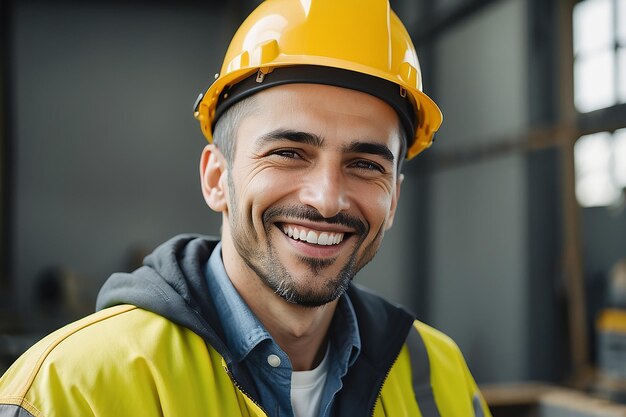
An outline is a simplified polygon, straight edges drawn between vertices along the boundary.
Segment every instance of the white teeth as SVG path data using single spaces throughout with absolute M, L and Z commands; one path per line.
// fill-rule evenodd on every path
M 317 233 L 310 230 L 307 232 L 306 230 L 284 225 L 283 228 L 283 232 L 288 236 L 294 239 L 304 241 L 308 243 L 322 245 L 335 245 L 340 243 L 344 237 L 344 233 L 333 233 L 327 232 Z

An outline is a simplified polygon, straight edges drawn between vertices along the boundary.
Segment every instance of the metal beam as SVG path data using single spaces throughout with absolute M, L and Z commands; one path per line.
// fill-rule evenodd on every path
M 575 190 L 574 142 L 579 135 L 570 133 L 566 130 L 560 138 L 563 196 L 563 232 L 564 244 L 562 270 L 564 274 L 567 291 L 569 342 L 571 361 L 571 382 L 574 386 L 582 384 L 589 367 L 589 341 L 586 322 L 587 311 L 582 253 L 581 220 L 580 207 L 576 199 Z M 564 126 L 576 126 L 578 114 L 574 107 L 574 100 L 573 89 L 574 83 L 573 68 L 574 60 L 572 47 L 573 29 L 572 17 L 575 0 L 558 1 L 558 9 L 560 81 L 559 120 Z
M 12 155 L 12 109 L 10 103 L 12 91 L 11 74 L 11 61 L 12 21 L 12 2 L 8 0 L 0 0 L 0 333 L 7 325 L 16 325 L 8 322 L 15 319 L 10 313 L 15 302 L 14 291 L 14 283 L 12 279 L 12 220 L 12 196 L 13 192 L 12 181 L 13 160 Z M 9 318 L 4 322 L 3 317 Z

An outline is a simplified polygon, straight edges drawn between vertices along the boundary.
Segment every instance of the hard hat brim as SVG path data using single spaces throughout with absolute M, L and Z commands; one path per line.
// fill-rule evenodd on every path
M 224 89 L 219 98 L 216 107 L 212 123 L 212 130 L 222 113 L 235 103 L 266 89 L 281 85 L 298 83 L 319 84 L 341 87 L 369 94 L 382 100 L 392 107 L 398 115 L 404 133 L 405 140 L 412 144 L 416 128 L 416 117 L 414 108 L 404 88 L 392 82 L 365 74 L 337 68 L 311 65 L 309 66 L 300 66 L 280 67 L 266 74 L 260 72 L 251 75 L 239 82 Z

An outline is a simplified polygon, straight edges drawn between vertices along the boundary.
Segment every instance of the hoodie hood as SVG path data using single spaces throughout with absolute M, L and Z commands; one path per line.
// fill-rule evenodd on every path
M 224 356 L 228 363 L 230 356 L 222 339 L 221 326 L 217 320 L 213 305 L 209 301 L 204 267 L 219 240 L 215 238 L 192 234 L 178 235 L 162 244 L 143 260 L 145 265 L 131 273 L 116 273 L 110 276 L 99 292 L 96 303 L 96 310 L 122 304 L 130 304 L 155 313 L 189 329 L 202 337 Z

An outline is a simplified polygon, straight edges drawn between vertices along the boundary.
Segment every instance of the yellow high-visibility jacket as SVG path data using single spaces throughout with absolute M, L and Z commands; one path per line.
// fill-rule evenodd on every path
M 194 297 L 203 288 L 203 279 L 189 279 L 194 269 L 205 262 L 215 243 L 203 237 L 185 236 L 165 244 L 147 259 L 147 265 L 134 274 L 114 276 L 104 288 L 108 294 L 101 306 L 114 304 L 47 336 L 18 359 L 0 379 L 0 417 L 107 416 L 266 416 L 247 374 L 233 361 L 215 329 L 210 324 L 214 318 L 207 316 L 209 306 Z M 335 397 L 331 414 L 338 416 L 434 416 L 451 417 L 490 416 L 458 348 L 448 337 L 422 323 L 406 318 L 403 311 L 352 285 L 348 292 L 357 314 L 362 342 L 362 351 L 343 379 L 343 388 Z M 173 270 L 185 272 L 187 285 L 181 287 L 180 277 L 162 278 Z M 118 303 L 124 297 L 136 305 Z

